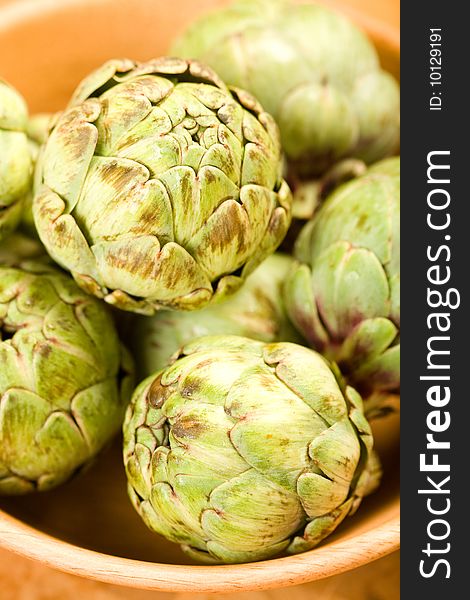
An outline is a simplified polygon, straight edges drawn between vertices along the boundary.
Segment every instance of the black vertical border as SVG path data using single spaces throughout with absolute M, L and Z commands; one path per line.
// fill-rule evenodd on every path
M 465 3 L 430 0 L 424 3 L 401 2 L 401 147 L 402 311 L 401 442 L 401 465 L 402 531 L 401 599 L 452 600 L 470 596 L 464 577 L 470 570 L 466 564 L 470 555 L 470 395 L 467 380 L 470 375 L 470 320 L 468 314 L 470 267 L 470 85 L 470 28 L 464 14 Z M 426 392 L 429 382 L 420 381 L 420 375 L 425 375 L 427 360 L 427 340 L 431 334 L 425 319 L 432 310 L 427 306 L 427 269 L 431 265 L 426 256 L 428 244 L 435 247 L 447 242 L 451 251 L 450 262 L 439 261 L 451 269 L 450 286 L 459 289 L 461 301 L 460 308 L 449 311 L 452 324 L 449 330 L 451 355 L 442 358 L 449 363 L 451 399 L 443 410 L 450 411 L 450 428 L 435 438 L 450 441 L 450 449 L 439 452 L 439 460 L 450 464 L 450 473 L 434 473 L 436 483 L 449 474 L 449 494 L 419 495 L 418 489 L 432 488 L 426 480 L 427 473 L 420 472 L 419 455 L 426 451 L 427 415 L 433 408 L 427 403 Z M 432 231 L 427 225 L 427 195 L 431 188 L 427 181 L 427 154 L 436 150 L 450 150 L 450 185 L 445 187 L 451 194 L 449 240 L 443 240 L 444 232 Z M 428 538 L 427 526 L 436 517 L 427 512 L 427 497 L 436 498 L 434 508 L 442 508 L 451 502 L 449 512 L 441 516 L 451 525 L 448 538 L 438 541 Z M 442 53 L 441 86 L 432 88 L 430 84 L 430 28 L 442 29 Z M 424 570 L 429 573 L 439 558 L 449 561 L 450 575 L 446 565 L 441 562 L 432 577 L 426 578 L 420 574 L 420 561 L 425 560 Z M 433 91 L 441 91 L 442 111 L 431 111 L 428 104 Z M 429 542 L 432 548 L 442 550 L 450 544 L 449 551 L 428 556 L 423 552 Z M 444 535 L 446 525 L 436 525 L 432 530 L 435 535 Z

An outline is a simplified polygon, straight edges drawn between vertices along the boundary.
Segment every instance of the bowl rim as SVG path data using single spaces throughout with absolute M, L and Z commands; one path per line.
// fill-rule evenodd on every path
M 324 578 L 351 570 L 398 550 L 400 535 L 399 514 L 379 525 L 360 534 L 337 540 L 325 546 L 296 555 L 264 561 L 243 564 L 199 566 L 195 565 L 178 565 L 143 561 L 106 554 L 80 547 L 58 539 L 28 525 L 0 510 L 0 546 L 22 556 L 39 561 L 46 565 L 71 574 L 115 585 L 165 592 L 229 592 L 279 588 Z

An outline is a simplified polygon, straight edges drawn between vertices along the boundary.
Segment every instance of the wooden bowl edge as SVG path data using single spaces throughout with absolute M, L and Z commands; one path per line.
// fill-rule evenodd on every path
M 340 539 L 330 545 L 301 554 L 267 561 L 235 565 L 203 566 L 174 565 L 148 562 L 108 555 L 75 546 L 57 539 L 23 523 L 0 510 L 0 546 L 17 554 L 36 560 L 61 571 L 102 582 L 129 587 L 166 592 L 223 592 L 246 591 L 284 587 L 321 579 L 348 571 L 378 559 L 397 550 L 400 544 L 400 523 L 398 514 L 376 528 L 346 539 Z

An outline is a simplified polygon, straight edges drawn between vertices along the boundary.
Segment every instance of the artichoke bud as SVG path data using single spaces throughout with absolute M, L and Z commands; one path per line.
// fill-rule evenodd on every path
M 70 278 L 49 266 L 37 261 L 27 261 L 15 267 L 0 266 L 0 494 L 20 494 L 51 489 L 68 479 L 90 461 L 119 430 L 132 387 L 133 367 L 130 357 L 120 343 L 107 307 L 78 288 Z
M 161 58 L 143 64 L 127 60 L 109 61 L 80 84 L 65 111 L 56 118 L 42 152 L 37 171 L 33 212 L 39 236 L 53 259 L 70 272 L 83 289 L 122 309 L 148 314 L 162 308 L 193 310 L 232 294 L 264 258 L 273 253 L 284 237 L 290 222 L 291 193 L 281 174 L 281 155 L 278 130 L 274 121 L 251 95 L 240 90 L 229 90 L 212 70 L 195 61 Z
M 295 253 L 299 263 L 288 276 L 284 289 L 287 311 L 293 323 L 313 347 L 338 363 L 347 380 L 365 395 L 398 391 L 400 386 L 400 343 L 399 339 L 400 317 L 400 193 L 400 158 L 391 158 L 380 162 L 367 170 L 365 174 L 339 187 L 328 197 L 315 215 L 303 228 L 296 242 Z
M 356 509 L 365 493 L 372 490 L 379 476 L 370 427 L 363 415 L 361 398 L 353 389 L 343 385 L 328 362 L 314 351 L 292 343 L 266 343 L 236 336 L 208 336 L 186 345 L 172 365 L 144 380 L 134 394 L 124 422 L 124 457 L 131 501 L 150 529 L 182 545 L 183 549 L 199 561 L 234 563 L 267 559 L 280 553 L 294 553 L 312 548 L 333 531 L 350 512 Z

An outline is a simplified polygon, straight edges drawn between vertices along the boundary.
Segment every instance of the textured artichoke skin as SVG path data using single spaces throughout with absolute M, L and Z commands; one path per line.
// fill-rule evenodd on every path
M 397 148 L 399 139 L 399 88 L 392 76 L 380 69 L 377 53 L 364 34 L 346 18 L 318 4 L 293 4 L 289 1 L 275 0 L 242 0 L 198 19 L 172 46 L 173 55 L 199 59 L 215 69 L 227 83 L 250 91 L 276 120 L 280 128 L 282 145 L 292 167 L 300 176 L 319 176 L 340 159 L 353 156 L 370 163 L 392 154 Z
M 239 90 L 229 90 L 213 71 L 194 61 L 163 58 L 139 64 L 126 60 L 108 62 L 81 83 L 64 113 L 58 116 L 38 161 L 33 212 L 39 236 L 54 260 L 70 271 L 81 287 L 122 309 L 149 314 L 160 308 L 195 309 L 235 291 L 250 272 L 280 245 L 290 223 L 291 193 L 281 174 L 279 132 L 274 121 L 249 94 Z
M 364 495 L 376 487 L 380 474 L 370 429 L 362 411 L 362 401 L 353 388 L 344 388 L 325 359 L 312 350 L 288 342 L 268 344 L 236 336 L 208 336 L 187 345 L 172 366 L 144 380 L 136 390 L 127 412 L 124 427 L 124 456 L 130 497 L 136 509 L 150 529 L 180 544 L 192 556 L 201 561 L 234 563 L 267 559 L 281 552 L 296 553 L 312 548 L 334 530 L 345 517 L 356 509 Z
M 314 348 L 336 362 L 349 382 L 360 390 L 363 395 L 375 392 L 396 392 L 400 386 L 400 346 L 399 342 L 400 308 L 400 158 L 390 158 L 376 164 L 362 176 L 339 187 L 324 203 L 316 215 L 305 225 L 296 242 L 295 254 L 299 263 L 286 280 L 284 289 L 287 311 L 293 323 Z
M 0 494 L 19 494 L 50 489 L 65 481 L 92 459 L 119 430 L 132 389 L 132 362 L 120 343 L 107 307 L 78 288 L 69 277 L 38 261 L 28 261 L 16 267 L 0 265 Z
M 32 173 L 32 161 L 26 131 L 28 115 L 25 102 L 16 90 L 0 79 L 0 241 L 16 228 L 20 220 L 22 214 L 24 197 L 30 188 Z
M 152 317 L 138 317 L 137 322 L 133 324 L 132 345 L 141 377 L 145 377 L 167 366 L 171 358 L 181 347 L 198 338 L 209 335 L 239 335 L 266 342 L 287 341 L 301 343 L 302 338 L 288 319 L 282 296 L 282 286 L 289 272 L 293 269 L 295 262 L 293 258 L 283 254 L 274 254 L 263 262 L 248 278 L 240 290 L 226 300 L 197 311 L 160 311 Z

